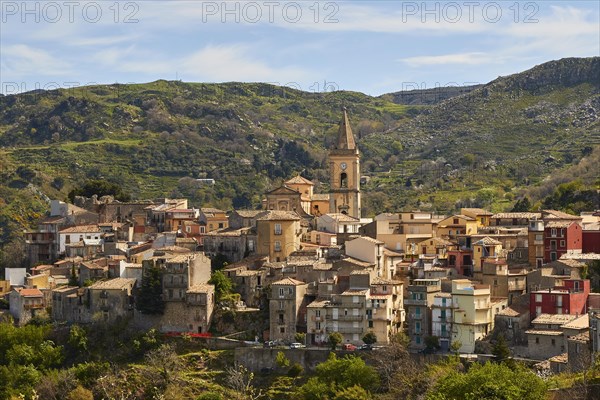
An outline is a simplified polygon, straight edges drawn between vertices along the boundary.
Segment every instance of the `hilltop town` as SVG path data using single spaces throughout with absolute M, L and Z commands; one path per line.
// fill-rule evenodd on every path
M 220 210 L 213 208 L 190 208 L 186 199 L 158 199 L 122 202 L 110 197 L 75 198 L 75 205 L 53 200 L 49 216 L 40 220 L 37 229 L 24 232 L 30 268 L 7 268 L 0 288 L 8 302 L 8 311 L 17 326 L 45 317 L 56 323 L 79 324 L 127 322 L 141 330 L 154 329 L 165 334 L 213 338 L 240 331 L 238 346 L 328 347 L 333 333 L 339 333 L 345 350 L 388 345 L 399 333 L 407 335 L 409 352 L 433 353 L 488 354 L 498 340 L 506 341 L 514 357 L 540 362 L 540 367 L 557 373 L 568 369 L 575 371 L 588 364 L 599 342 L 600 278 L 600 212 L 593 210 L 574 215 L 554 210 L 494 213 L 478 208 L 463 208 L 453 216 L 415 210 L 381 214 L 367 219 L 361 214 L 361 157 L 345 108 L 329 155 L 330 193 L 316 193 L 314 183 L 300 175 L 292 176 L 281 185 L 265 193 L 261 209 Z M 237 316 L 226 323 L 226 312 Z

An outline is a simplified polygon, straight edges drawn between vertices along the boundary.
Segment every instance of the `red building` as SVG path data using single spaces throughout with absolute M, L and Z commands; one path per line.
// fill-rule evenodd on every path
M 447 256 L 448 264 L 447 266 L 456 270 L 457 274 L 467 276 L 473 276 L 473 263 L 472 259 L 473 255 L 473 249 L 454 249 L 447 251 Z
M 596 253 L 600 254 L 600 230 L 583 230 L 582 238 L 583 240 L 583 246 L 582 253 Z
M 583 242 L 582 227 L 576 221 L 550 221 L 544 225 L 544 263 L 548 263 L 559 259 L 564 254 L 570 252 L 577 252 L 581 253 L 583 246 Z
M 530 292 L 530 317 L 533 319 L 541 314 L 565 314 L 580 315 L 587 312 L 587 302 L 590 291 L 590 280 L 569 279 L 565 279 L 562 286 L 556 286 L 552 289 L 548 289 Z

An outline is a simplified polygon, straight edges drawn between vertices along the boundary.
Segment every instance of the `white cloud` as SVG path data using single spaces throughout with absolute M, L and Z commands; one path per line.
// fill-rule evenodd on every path
M 2 69 L 9 73 L 11 79 L 27 75 L 48 76 L 58 76 L 68 74 L 70 69 L 70 64 L 62 59 L 51 54 L 48 51 L 23 44 L 10 45 L 2 46 Z
M 398 60 L 412 67 L 416 67 L 438 65 L 458 64 L 469 65 L 476 65 L 487 64 L 493 62 L 498 62 L 497 58 L 487 53 L 479 52 L 469 52 L 465 53 L 460 53 L 429 56 L 419 56 L 403 58 Z
M 184 74 L 211 81 L 267 81 L 288 82 L 301 80 L 305 78 L 307 74 L 305 70 L 293 66 L 273 67 L 249 54 L 254 50 L 250 47 L 243 45 L 208 45 L 201 50 L 181 60 L 180 65 Z

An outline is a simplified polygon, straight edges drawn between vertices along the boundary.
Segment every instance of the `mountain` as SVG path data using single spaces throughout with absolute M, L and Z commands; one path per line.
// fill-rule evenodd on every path
M 390 93 L 380 96 L 380 97 L 398 104 L 409 105 L 433 105 L 457 96 L 469 93 L 484 85 L 471 85 L 469 86 L 448 86 L 417 90 L 406 90 Z
M 318 183 L 317 190 L 328 191 L 327 149 L 333 142 L 343 106 L 347 108 L 362 156 L 363 173 L 371 178 L 365 186 L 365 211 L 371 215 L 383 210 L 418 207 L 449 211 L 461 205 L 478 203 L 496 209 L 509 208 L 523 186 L 541 181 L 548 175 L 575 164 L 598 143 L 600 100 L 600 58 L 558 60 L 457 93 L 448 90 L 443 101 L 415 101 L 418 96 L 426 100 L 431 93 L 389 94 L 377 98 L 354 92 L 310 93 L 273 85 L 237 83 L 211 84 L 163 81 L 134 85 L 103 85 L 0 96 L 0 205 L 0 240 L 5 242 L 13 238 L 17 229 L 28 225 L 45 209 L 43 194 L 60 199 L 89 179 L 103 179 L 116 183 L 135 198 L 166 196 L 188 196 L 194 206 L 209 205 L 226 208 L 259 207 L 262 194 L 274 184 L 299 172 Z M 215 178 L 215 186 L 201 186 L 194 178 Z

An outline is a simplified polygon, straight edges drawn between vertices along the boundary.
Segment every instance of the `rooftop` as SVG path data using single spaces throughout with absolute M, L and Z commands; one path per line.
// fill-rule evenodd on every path
M 305 285 L 306 283 L 302 281 L 297 280 L 292 278 L 287 277 L 287 278 L 282 279 L 271 284 L 274 285 L 278 285 L 276 286 L 283 285 L 293 285 L 291 286 Z
M 532 322 L 532 324 L 554 324 L 563 325 L 579 317 L 575 315 L 565 314 L 541 314 L 535 318 Z
M 461 208 L 461 212 L 467 212 L 472 213 L 476 215 L 487 215 L 491 216 L 492 214 L 492 213 L 486 210 L 479 208 Z
M 286 181 L 285 184 L 298 184 L 313 185 L 315 184 L 311 181 L 299 175 L 297 175 L 292 178 Z
M 104 290 L 115 289 L 119 289 L 121 290 L 126 289 L 135 285 L 136 279 L 130 278 L 115 278 L 109 280 L 103 281 L 99 281 L 90 286 L 89 289 Z
M 506 212 L 504 213 L 497 213 L 492 215 L 491 218 L 496 219 L 526 219 L 541 218 L 542 213 L 524 212 Z
M 36 288 L 30 289 L 32 288 L 20 288 L 15 290 L 23 297 L 43 297 L 43 293 L 38 289 Z
M 330 304 L 330 300 L 324 299 L 317 299 L 307 305 L 307 308 L 323 308 Z
M 584 314 L 567 323 L 561 326 L 561 328 L 572 329 L 585 329 L 589 328 L 589 316 L 588 314 Z
M 214 291 L 215 288 L 214 285 L 206 284 L 199 284 L 197 285 L 191 286 L 187 291 L 187 293 L 206 293 Z
M 101 233 L 101 231 L 98 225 L 94 224 L 92 225 L 81 225 L 69 227 L 61 230 L 60 229 L 60 233 Z
M 541 330 L 531 329 L 524 332 L 527 334 L 536 335 L 555 336 L 562 336 L 563 332 L 560 330 Z
M 301 219 L 297 213 L 293 211 L 270 210 L 264 215 L 256 219 L 259 221 L 266 221 L 270 220 L 274 221 L 281 220 L 290 220 L 295 221 Z

